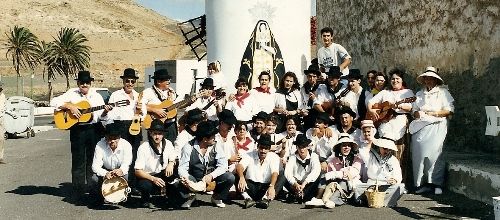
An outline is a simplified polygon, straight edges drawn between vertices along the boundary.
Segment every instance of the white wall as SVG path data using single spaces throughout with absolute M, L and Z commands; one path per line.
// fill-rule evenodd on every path
M 257 1 L 243 0 L 205 0 L 205 6 L 207 21 L 207 59 L 209 63 L 215 60 L 221 61 L 222 71 L 226 77 L 229 91 L 235 90 L 232 86 L 237 79 L 239 73 L 240 63 L 245 49 L 249 41 L 252 32 L 258 20 L 265 20 L 268 22 L 282 53 L 286 71 L 292 71 L 296 73 L 301 82 L 303 79 L 303 71 L 310 62 L 310 30 L 311 2 L 304 0 L 261 0 Z
M 173 77 L 172 81 L 171 86 L 176 92 L 178 96 L 178 100 L 183 99 L 185 94 L 190 94 L 191 88 L 194 82 L 193 69 L 197 69 L 197 78 L 205 78 L 207 75 L 207 64 L 206 60 L 196 61 L 198 60 L 169 60 L 167 61 L 159 61 L 155 62 L 156 66 L 154 67 L 148 67 L 145 69 L 144 88 L 147 88 L 152 86 L 154 82 L 151 77 L 154 75 L 154 71 L 161 68 L 166 68 L 171 76 Z M 201 79 L 196 82 L 196 88 L 199 89 L 200 88 L 199 84 L 204 80 Z M 158 62 L 163 62 L 165 65 L 158 66 Z

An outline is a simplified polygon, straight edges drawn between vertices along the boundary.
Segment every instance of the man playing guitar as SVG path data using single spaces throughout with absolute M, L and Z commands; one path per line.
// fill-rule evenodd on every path
M 217 114 L 222 111 L 223 107 L 216 98 L 217 97 L 213 96 L 214 92 L 214 82 L 212 78 L 207 78 L 199 85 L 201 86 L 201 90 L 203 93 L 201 97 L 202 98 L 197 99 L 194 103 L 187 107 L 186 110 L 187 111 L 197 108 L 203 111 L 206 115 L 207 119 L 213 121 L 218 121 Z
M 162 118 L 167 117 L 167 112 L 162 108 L 156 108 L 151 105 L 156 105 L 161 103 L 165 100 L 170 100 L 174 101 L 177 97 L 175 92 L 170 86 L 171 77 L 166 69 L 160 69 L 155 71 L 153 77 L 154 81 L 154 85 L 150 88 L 146 88 L 143 92 L 143 102 L 145 103 L 146 107 L 148 113 L 152 113 Z M 176 118 L 164 120 L 165 132 L 164 130 L 165 138 L 172 142 L 176 140 L 177 135 L 177 131 Z
M 70 136 L 72 159 L 72 173 L 73 195 L 76 200 L 85 193 L 87 187 L 86 182 L 90 184 L 92 175 L 92 162 L 95 147 L 100 138 L 98 132 L 98 119 L 105 120 L 107 117 L 107 113 L 113 108 L 109 105 L 106 105 L 104 110 L 100 110 L 92 112 L 92 116 L 90 121 L 85 123 L 78 123 L 70 128 Z M 82 101 L 87 101 L 91 107 L 99 106 L 105 104 L 102 96 L 93 89 L 91 89 L 91 82 L 95 80 L 90 75 L 90 71 L 80 71 L 76 79 L 78 88 L 69 89 L 66 93 L 51 100 L 51 106 L 59 110 L 69 110 L 72 115 L 77 118 L 81 117 L 82 113 L 76 104 Z

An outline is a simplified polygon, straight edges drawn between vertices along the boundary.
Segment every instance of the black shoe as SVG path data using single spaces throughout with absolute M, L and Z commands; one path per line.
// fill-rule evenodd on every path
M 154 209 L 155 208 L 153 204 L 152 203 L 148 201 L 149 202 L 143 202 L 141 205 L 141 207 L 145 208 Z
M 131 188 L 131 193 L 130 194 L 134 196 L 141 196 L 141 192 L 137 189 L 135 188 Z
M 254 200 L 250 199 L 245 199 L 244 203 L 244 207 L 242 208 L 247 209 L 256 205 L 256 202 Z
M 258 208 L 267 209 L 269 206 L 270 200 L 268 199 L 264 199 L 260 201 L 257 205 Z

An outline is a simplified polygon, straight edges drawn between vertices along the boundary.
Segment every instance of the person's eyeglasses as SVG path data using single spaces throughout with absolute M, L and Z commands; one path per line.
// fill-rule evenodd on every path
M 136 80 L 132 79 L 128 79 L 124 80 L 126 82 L 124 83 L 128 83 L 135 84 L 136 82 Z

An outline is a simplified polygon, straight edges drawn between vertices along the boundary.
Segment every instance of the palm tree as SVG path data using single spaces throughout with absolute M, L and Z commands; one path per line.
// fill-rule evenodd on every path
M 90 47 L 84 44 L 88 39 L 75 28 L 62 28 L 58 33 L 58 37 L 52 42 L 46 53 L 45 59 L 51 64 L 49 74 L 53 73 L 58 73 L 66 77 L 67 89 L 70 87 L 69 80 L 69 76 L 75 76 L 78 71 L 89 67 L 90 55 Z
M 45 80 L 45 73 L 47 73 L 46 78 L 47 76 L 48 88 L 48 95 L 49 95 L 48 99 L 49 103 L 50 101 L 53 97 L 53 90 L 52 81 L 56 79 L 56 75 L 55 74 L 59 72 L 56 70 L 58 67 L 56 64 L 55 60 L 52 58 L 55 56 L 51 56 L 50 53 L 54 43 L 52 42 L 48 43 L 42 40 L 40 43 L 39 48 L 39 53 L 42 61 L 44 65 L 43 70 L 43 77 Z
M 4 33 L 7 35 L 8 39 L 5 45 L 7 50 L 6 55 L 7 58 L 11 57 L 13 66 L 15 68 L 17 75 L 17 94 L 19 94 L 19 78 L 21 77 L 20 70 L 21 67 L 24 68 L 28 67 L 33 70 L 39 63 L 38 39 L 28 28 L 15 26 L 13 30 L 12 28 L 9 33 Z

